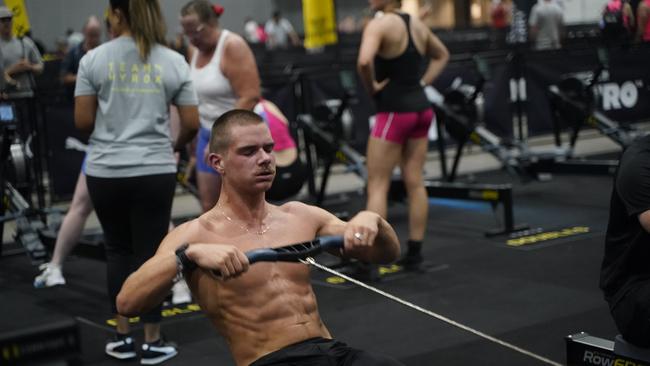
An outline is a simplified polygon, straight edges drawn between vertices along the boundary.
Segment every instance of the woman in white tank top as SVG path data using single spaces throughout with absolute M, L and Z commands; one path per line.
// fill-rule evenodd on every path
M 202 208 L 204 212 L 212 208 L 218 200 L 222 178 L 205 162 L 205 152 L 213 123 L 220 115 L 232 109 L 239 108 L 252 110 L 260 98 L 260 81 L 254 56 L 248 45 L 242 37 L 219 27 L 218 19 L 224 9 L 202 0 L 195 0 L 187 3 L 181 10 L 181 25 L 192 46 L 189 51 L 191 75 L 199 100 L 199 111 L 201 126 L 198 136 L 196 152 L 197 182 Z

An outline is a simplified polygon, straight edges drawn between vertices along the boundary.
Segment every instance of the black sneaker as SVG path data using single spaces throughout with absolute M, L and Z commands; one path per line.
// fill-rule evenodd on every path
M 120 360 L 128 360 L 133 359 L 137 356 L 134 341 L 132 337 L 128 336 L 123 338 L 116 337 L 106 343 L 105 349 L 105 353 L 110 356 Z
M 140 363 L 144 365 L 153 365 L 161 363 L 177 355 L 178 352 L 175 344 L 171 342 L 168 342 L 161 337 L 157 342 L 143 344 L 142 347 L 141 359 Z
M 360 262 L 352 262 L 338 271 L 349 276 L 357 280 L 364 282 L 376 282 L 380 281 L 379 266 L 375 264 L 372 264 Z
M 418 271 L 422 270 L 423 261 L 423 257 L 421 254 L 411 255 L 406 254 L 395 263 L 402 267 L 406 271 Z

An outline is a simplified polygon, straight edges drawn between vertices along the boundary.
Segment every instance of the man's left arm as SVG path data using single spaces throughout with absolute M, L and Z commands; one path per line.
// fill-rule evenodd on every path
M 361 211 L 348 222 L 343 221 L 332 214 L 322 210 L 322 220 L 323 224 L 317 232 L 317 236 L 334 235 L 343 235 L 344 239 L 344 247 L 341 253 L 343 256 L 357 259 L 365 262 L 376 263 L 389 263 L 398 259 L 400 254 L 400 245 L 398 237 L 391 225 L 378 214 L 370 211 Z

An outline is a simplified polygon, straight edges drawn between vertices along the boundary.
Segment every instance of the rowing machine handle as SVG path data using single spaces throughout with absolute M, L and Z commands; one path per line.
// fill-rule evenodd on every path
M 342 248 L 344 241 L 342 236 L 323 236 L 309 242 L 295 244 L 277 248 L 264 248 L 252 250 L 245 253 L 251 265 L 258 262 L 292 261 L 294 262 L 299 259 L 303 259 L 310 256 L 318 254 L 325 250 Z M 220 278 L 220 273 L 215 270 L 211 270 L 213 275 Z M 291 251 L 285 250 L 289 248 L 294 248 Z

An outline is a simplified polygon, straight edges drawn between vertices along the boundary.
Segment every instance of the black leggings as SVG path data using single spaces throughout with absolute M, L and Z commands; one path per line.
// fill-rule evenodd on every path
M 404 364 L 387 357 L 352 348 L 341 342 L 330 339 L 320 338 L 312 338 L 286 347 L 266 355 L 255 361 L 249 366 L 301 366 L 299 365 L 311 366 L 399 366 Z
M 109 298 L 112 312 L 117 314 L 116 298 L 124 282 L 129 275 L 147 260 L 152 257 L 168 231 L 176 182 L 175 174 L 161 174 L 124 178 L 100 178 L 87 176 L 88 190 L 104 233 L 107 264 L 107 278 Z M 140 317 L 144 323 L 158 323 L 161 317 L 160 305 Z

